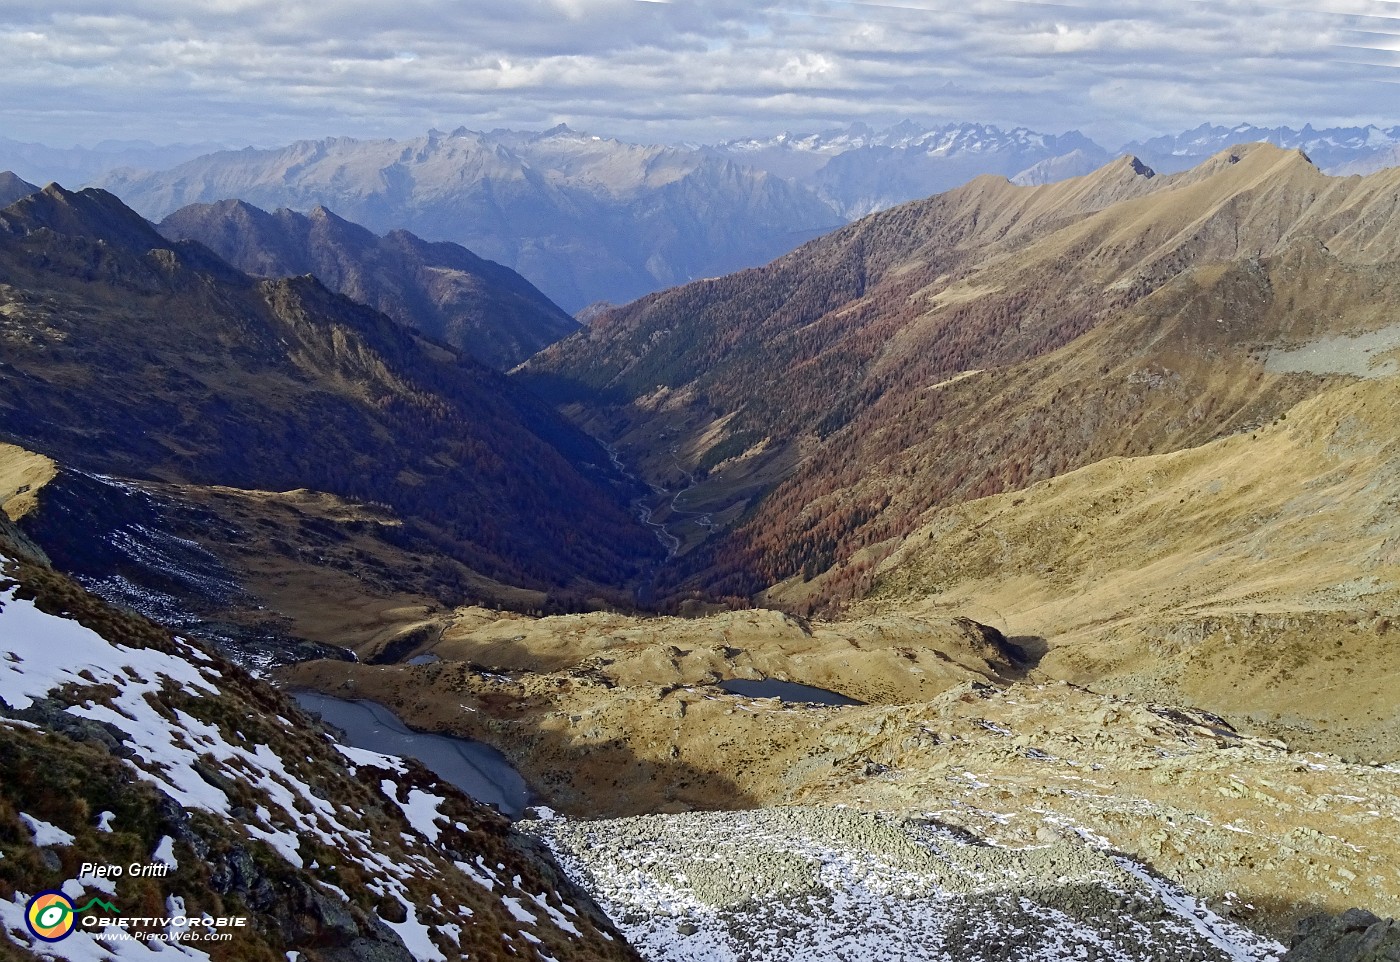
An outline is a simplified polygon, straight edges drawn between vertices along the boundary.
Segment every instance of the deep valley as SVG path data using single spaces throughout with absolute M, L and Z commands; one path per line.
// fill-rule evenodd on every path
M 1126 156 L 1069 178 L 985 176 L 854 220 L 769 261 L 571 316 L 509 267 L 346 210 L 267 211 L 210 191 L 238 184 L 247 156 L 193 160 L 179 192 L 153 176 L 112 178 L 167 216 L 154 226 L 108 191 L 0 180 L 0 958 L 126 958 L 86 932 L 48 944 L 25 919 L 36 891 L 102 892 L 132 913 L 244 913 L 251 927 L 193 958 L 334 962 L 463 958 L 709 960 L 885 959 L 1372 962 L 1399 941 L 1400 788 L 1400 169 L 1333 177 L 1298 150 L 1242 142 L 1169 174 Z M 683 200 L 698 180 L 725 178 L 761 209 L 793 202 L 788 181 L 716 157 L 625 151 Z M 500 147 L 469 131 L 426 138 L 415 169 L 489 155 L 520 193 L 548 188 L 525 164 L 579 138 L 567 129 Z M 109 842 L 131 859 L 170 858 L 172 881 L 106 886 L 76 872 Z M 443 752 L 506 780 L 443 777 L 383 746 L 415 743 L 385 712 L 436 739 Z M 316 197 L 354 142 L 311 149 L 297 196 Z M 708 259 L 673 245 L 654 278 L 729 268 L 712 236 Z M 572 268 L 558 283 L 575 311 L 593 283 Z M 350 704 L 338 733 L 306 709 Z M 631 260 L 612 279 L 631 291 L 641 269 Z

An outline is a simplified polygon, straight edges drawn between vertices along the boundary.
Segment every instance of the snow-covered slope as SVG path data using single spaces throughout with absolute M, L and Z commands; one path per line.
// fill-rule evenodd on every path
M 463 958 L 626 959 L 635 957 L 592 905 L 563 878 L 538 847 L 523 839 L 501 818 L 409 762 L 338 745 L 280 694 L 194 644 L 100 603 L 69 581 L 7 547 L 0 534 L 0 782 L 0 957 L 22 952 L 64 959 L 142 958 L 155 954 L 200 959 L 446 960 Z M 106 930 L 82 923 L 57 942 L 40 943 L 25 921 L 30 899 L 43 891 L 62 892 L 77 909 L 95 895 L 132 922 Z M 208 919 L 247 919 L 212 928 L 228 941 L 205 940 Z M 92 866 L 123 866 L 121 874 Z

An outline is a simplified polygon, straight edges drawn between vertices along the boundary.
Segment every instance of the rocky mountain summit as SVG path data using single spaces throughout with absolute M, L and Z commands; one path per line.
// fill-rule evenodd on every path
M 1400 924 L 1393 919 L 1382 920 L 1370 912 L 1354 909 L 1337 916 L 1316 916 L 1303 921 L 1289 951 L 1281 962 L 1389 962 L 1400 958 Z
M 0 175 L 0 206 L 6 206 L 22 198 L 38 192 L 40 188 L 26 182 L 10 171 L 2 171 Z

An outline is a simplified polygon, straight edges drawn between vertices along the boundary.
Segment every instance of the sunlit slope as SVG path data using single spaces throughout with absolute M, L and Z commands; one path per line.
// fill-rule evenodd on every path
M 685 555 L 661 588 L 747 595 L 795 575 L 810 578 L 872 546 L 914 530 L 929 509 L 1027 485 L 1114 455 L 1167 453 L 1266 422 L 1349 371 L 1269 364 L 1269 357 L 1327 334 L 1375 333 L 1392 323 L 1386 304 L 1396 303 L 1398 237 L 1395 170 L 1363 178 L 1327 178 L 1298 153 L 1259 144 L 1228 150 L 1189 172 L 1161 178 L 1127 157 L 1086 177 L 1040 187 L 1020 187 L 992 178 L 864 219 L 763 268 L 658 294 L 617 310 L 531 361 L 523 375 L 657 482 L 675 489 L 699 480 L 677 506 L 715 519 L 717 536 L 687 538 Z M 817 608 L 865 587 L 854 575 L 809 599 Z
M 1394 758 L 1400 748 L 1394 693 L 1400 673 L 1400 635 L 1392 619 L 1400 593 L 1400 480 L 1400 377 L 1355 382 L 1304 402 L 1270 425 L 1171 455 L 1110 459 L 1026 489 L 943 509 L 876 569 L 874 589 L 857 610 L 916 610 L 947 606 L 996 623 L 1028 648 L 1045 674 L 1144 699 L 1198 705 L 1274 730 L 1288 739 L 1366 757 Z

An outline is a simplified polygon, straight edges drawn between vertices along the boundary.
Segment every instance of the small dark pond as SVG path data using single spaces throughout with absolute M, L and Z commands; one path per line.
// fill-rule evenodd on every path
M 441 660 L 436 654 L 430 653 L 425 653 L 409 659 L 406 663 L 411 666 L 417 666 L 437 663 Z
M 746 679 L 730 679 L 718 683 L 718 687 L 728 692 L 754 698 L 776 697 L 785 702 L 839 706 L 855 706 L 863 703 L 831 691 L 802 684 L 771 679 L 752 680 Z
M 473 740 L 413 731 L 406 726 L 385 706 L 369 701 L 348 701 L 313 692 L 297 692 L 292 694 L 301 707 L 343 731 L 350 746 L 383 754 L 414 758 L 443 779 L 477 800 L 494 806 L 508 817 L 518 818 L 530 802 L 530 791 L 523 778 L 496 748 Z

